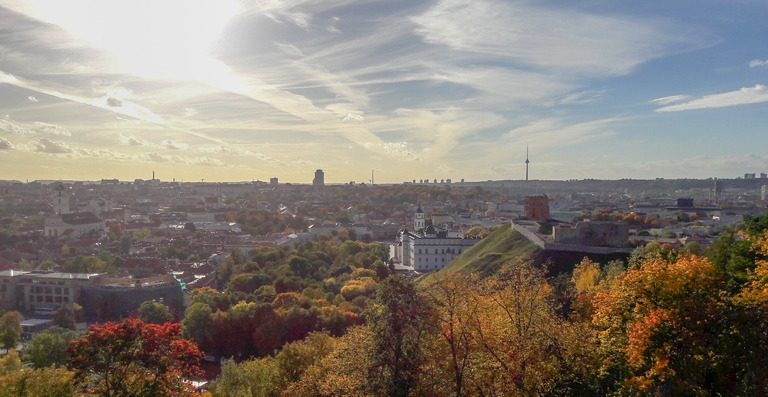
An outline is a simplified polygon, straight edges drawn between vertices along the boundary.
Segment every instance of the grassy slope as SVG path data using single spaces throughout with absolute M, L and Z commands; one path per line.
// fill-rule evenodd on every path
M 484 278 L 494 274 L 507 262 L 533 259 L 540 250 L 537 246 L 531 243 L 519 233 L 513 230 L 508 224 L 495 230 L 487 237 L 459 256 L 446 267 L 438 272 L 427 275 L 420 282 L 425 283 L 430 283 L 440 276 L 456 272 L 462 272 L 466 273 L 475 272 Z

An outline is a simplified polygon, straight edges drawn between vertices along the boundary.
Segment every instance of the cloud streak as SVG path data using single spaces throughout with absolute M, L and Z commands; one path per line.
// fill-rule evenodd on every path
M 685 98 L 673 102 L 681 102 L 663 107 L 654 110 L 657 112 L 671 112 L 706 109 L 730 107 L 768 102 L 768 89 L 765 85 L 757 84 L 755 86 L 742 88 L 734 91 L 708 95 L 692 99 Z

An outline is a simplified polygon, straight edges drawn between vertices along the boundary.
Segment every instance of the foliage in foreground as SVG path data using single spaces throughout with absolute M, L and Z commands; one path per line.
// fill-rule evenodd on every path
M 615 263 L 605 267 L 585 259 L 575 267 L 568 288 L 553 288 L 543 270 L 527 263 L 509 264 L 505 271 L 490 279 L 480 280 L 475 274 L 451 274 L 421 289 L 395 276 L 380 283 L 378 295 L 365 316 L 367 322 L 336 338 L 323 333 L 285 346 L 276 356 L 229 365 L 212 390 L 213 396 L 341 396 L 533 396 L 558 395 L 581 396 L 603 395 L 622 396 L 751 396 L 768 394 L 768 259 L 768 233 L 748 235 L 751 251 L 757 259 L 737 286 L 735 277 L 705 258 L 685 251 L 644 252 L 627 271 Z M 569 301 L 568 310 L 562 310 L 563 293 Z

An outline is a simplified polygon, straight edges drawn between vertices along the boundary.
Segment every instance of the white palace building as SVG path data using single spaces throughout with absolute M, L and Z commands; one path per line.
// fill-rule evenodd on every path
M 414 231 L 402 230 L 398 232 L 396 242 L 390 245 L 390 260 L 395 266 L 407 269 L 411 268 L 419 273 L 436 271 L 442 269 L 454 259 L 479 241 L 479 239 L 465 238 L 462 230 L 454 226 L 450 217 L 435 215 L 428 222 L 420 205 L 415 214 L 414 225 Z

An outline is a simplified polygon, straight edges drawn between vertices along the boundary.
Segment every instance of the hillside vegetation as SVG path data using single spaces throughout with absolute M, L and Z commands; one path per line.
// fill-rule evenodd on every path
M 488 236 L 455 259 L 447 266 L 438 272 L 425 276 L 422 283 L 432 283 L 437 279 L 453 273 L 474 273 L 484 279 L 497 273 L 505 263 L 516 263 L 534 259 L 541 250 L 538 246 L 534 245 L 518 232 L 512 229 L 510 225 L 505 225 L 497 228 Z

